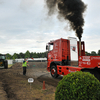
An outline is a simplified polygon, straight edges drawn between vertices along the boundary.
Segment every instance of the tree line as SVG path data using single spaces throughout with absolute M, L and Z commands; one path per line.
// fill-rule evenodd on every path
M 86 50 L 85 55 L 88 56 L 100 56 L 100 50 L 98 50 L 97 54 L 95 51 L 91 51 L 91 53 L 87 52 Z
M 19 53 L 15 53 L 12 55 L 8 53 L 6 55 L 7 59 L 14 59 L 27 58 L 43 58 L 47 57 L 47 52 L 35 53 L 37 52 L 29 52 L 28 50 L 24 53 L 22 53 L 22 52 L 18 54 Z M 90 53 L 86 51 L 85 54 L 87 56 L 100 56 L 100 50 L 98 50 L 97 54 L 95 51 L 91 51 L 91 53 Z
M 15 53 L 12 55 L 8 53 L 6 54 L 6 58 L 9 59 L 14 59 L 27 58 L 43 58 L 47 57 L 47 52 L 35 53 L 37 52 L 29 52 L 28 49 L 25 53 L 19 52 L 21 53 Z

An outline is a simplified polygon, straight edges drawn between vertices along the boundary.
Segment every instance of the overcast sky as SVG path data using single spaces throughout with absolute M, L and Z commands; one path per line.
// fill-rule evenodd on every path
M 74 31 L 70 31 L 66 26 L 68 26 L 68 25 L 67 21 L 59 21 L 56 16 L 56 15 L 51 16 L 53 17 L 48 17 L 47 15 L 48 11 L 45 5 L 45 4 L 44 0 L 0 0 L 0 53 L 8 53 L 12 54 L 16 52 L 17 53 L 23 52 L 24 53 L 28 50 L 31 52 L 43 52 L 47 51 L 45 49 L 46 43 L 47 43 L 51 40 L 57 39 L 60 38 L 68 38 L 68 36 L 77 38 Z M 84 14 L 85 23 L 84 28 L 84 32 L 82 36 L 82 40 L 85 41 L 85 48 L 87 52 L 95 51 L 97 52 L 100 48 L 100 1 L 98 0 L 83 0 L 84 3 L 88 5 L 87 8 L 86 12 Z

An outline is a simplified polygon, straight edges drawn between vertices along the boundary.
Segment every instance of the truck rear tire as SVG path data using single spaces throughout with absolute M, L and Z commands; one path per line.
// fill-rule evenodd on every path
M 53 78 L 57 78 L 59 75 L 57 73 L 57 67 L 54 65 L 52 65 L 51 68 L 50 73 L 51 71 L 51 75 Z
M 4 68 L 7 69 L 8 69 L 8 62 L 6 60 L 4 63 Z
M 99 75 L 98 71 L 94 70 L 85 70 L 82 72 L 88 72 L 92 74 L 100 81 L 100 73 Z

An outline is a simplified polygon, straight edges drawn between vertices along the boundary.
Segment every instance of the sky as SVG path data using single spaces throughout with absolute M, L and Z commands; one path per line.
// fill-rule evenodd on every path
M 46 50 L 46 44 L 51 40 L 55 40 L 61 38 L 67 39 L 69 37 L 76 37 L 78 41 L 78 39 L 75 34 L 75 32 L 69 29 L 68 26 L 68 22 L 64 20 L 60 21 L 57 18 L 57 14 L 50 16 L 48 16 L 48 10 L 45 3 L 45 0 L 0 0 L 0 53 L 7 54 L 5 53 L 10 53 L 10 54 L 23 52 L 24 53 L 28 50 L 31 52 L 45 52 Z M 100 50 L 100 9 L 100 1 L 98 0 L 83 0 L 84 3 L 87 4 L 87 8 L 84 14 L 84 17 L 85 23 L 83 28 L 84 30 L 82 37 L 82 41 L 85 41 L 85 49 L 88 53 L 89 52 L 93 51 L 98 52 L 98 50 Z

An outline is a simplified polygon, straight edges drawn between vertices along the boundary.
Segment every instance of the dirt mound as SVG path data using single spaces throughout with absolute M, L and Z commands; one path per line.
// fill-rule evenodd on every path
M 40 76 L 36 79 L 40 82 L 46 81 L 45 82 L 46 84 L 51 85 L 55 87 L 57 87 L 58 83 L 58 82 L 64 77 L 60 76 L 56 79 L 55 79 L 51 77 L 46 76 L 46 74 Z M 47 74 L 49 75 L 48 72 Z
M 21 68 L 22 68 L 22 63 L 15 63 L 15 64 L 11 66 L 11 68 L 15 69 L 18 68 L 16 69 Z
M 52 83 L 53 83 L 56 81 L 51 80 L 49 77 L 46 78 L 47 75 L 48 77 L 48 72 L 47 73 L 46 68 L 34 67 L 36 68 L 29 68 L 28 67 L 26 76 L 23 76 L 22 69 L 20 69 L 22 64 L 20 63 L 15 63 L 12 67 L 11 69 L 4 69 L 0 70 L 0 100 L 55 100 L 55 93 L 56 87 L 55 88 L 54 85 L 52 87 Z M 33 78 L 34 80 L 34 81 L 31 85 L 31 89 L 30 87 L 30 83 L 29 85 L 28 80 L 29 78 Z M 43 90 L 43 81 L 45 81 L 45 84 L 46 90 Z M 41 76 L 38 78 L 38 80 L 36 75 Z M 51 83 L 46 83 L 49 81 Z M 36 63 L 37 65 L 34 66 L 38 66 L 38 64 Z M 55 82 L 55 86 L 56 86 L 56 83 Z M 34 65 L 33 63 L 32 65 Z

